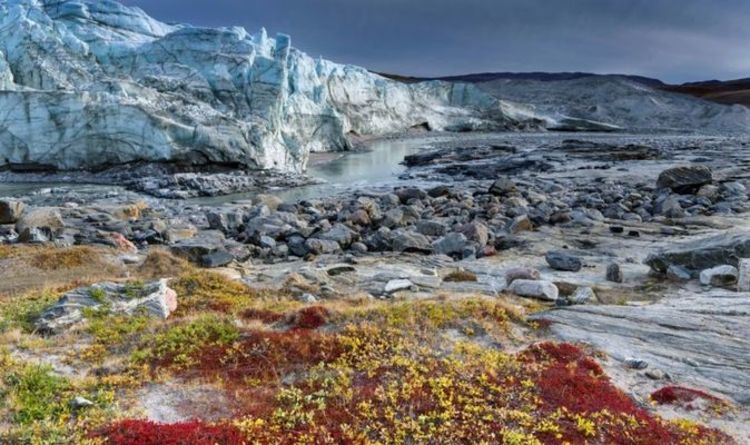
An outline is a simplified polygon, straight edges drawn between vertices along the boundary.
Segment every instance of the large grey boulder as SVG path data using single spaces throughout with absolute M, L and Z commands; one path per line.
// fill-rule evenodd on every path
M 432 243 L 432 248 L 435 253 L 451 256 L 459 255 L 463 254 L 464 250 L 470 243 L 464 234 L 460 233 L 452 232 Z
M 680 166 L 671 168 L 664 171 L 660 174 L 657 180 L 657 187 L 671 189 L 677 193 L 686 194 L 696 193 L 702 186 L 712 183 L 713 179 L 712 172 L 709 167 L 701 165 L 692 165 L 690 166 Z
M 554 283 L 547 281 L 535 280 L 517 279 L 512 282 L 508 288 L 509 291 L 514 294 L 519 296 L 539 299 L 547 301 L 556 301 L 559 296 L 559 291 Z
M 161 280 L 143 285 L 122 284 L 114 283 L 102 283 L 89 287 L 83 287 L 69 292 L 62 296 L 58 302 L 44 311 L 34 323 L 38 331 L 51 334 L 57 334 L 83 321 L 85 317 L 85 310 L 105 309 L 111 314 L 133 315 L 141 313 L 164 319 L 168 318 L 177 307 L 177 295 L 168 285 L 167 280 Z
M 0 199 L 0 224 L 15 224 L 21 216 L 24 210 L 25 206 L 23 202 L 17 200 L 11 199 Z
M 550 267 L 556 270 L 576 272 L 582 268 L 582 261 L 577 257 L 564 252 L 552 251 L 546 254 L 545 258 Z
M 702 271 L 699 276 L 699 279 L 702 285 L 707 285 L 721 287 L 734 287 L 738 279 L 738 270 L 736 267 L 729 265 L 722 265 L 707 269 Z
M 50 207 L 41 207 L 26 210 L 16 224 L 16 230 L 19 235 L 20 242 L 45 242 L 50 240 L 62 231 L 65 226 L 65 224 L 59 209 Z
M 750 233 L 735 233 L 733 234 L 723 234 L 681 244 L 648 256 L 645 263 L 658 273 L 665 274 L 671 265 L 678 265 L 690 271 L 694 276 L 706 269 L 726 264 L 737 267 L 740 258 L 750 258 Z

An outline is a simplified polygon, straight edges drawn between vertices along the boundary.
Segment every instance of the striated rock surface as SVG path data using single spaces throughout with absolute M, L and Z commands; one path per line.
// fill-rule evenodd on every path
M 639 357 L 647 361 L 651 367 L 665 370 L 675 379 L 725 395 L 744 405 L 750 404 L 750 367 L 746 358 L 750 352 L 750 298 L 749 294 L 718 291 L 708 294 L 696 294 L 682 291 L 657 303 L 646 306 L 579 306 L 556 309 L 536 316 L 552 322 L 550 328 L 553 334 L 565 341 L 590 343 L 621 363 L 631 357 Z
M 680 266 L 696 275 L 703 270 L 726 264 L 738 266 L 740 258 L 750 258 L 750 235 L 743 233 L 727 233 L 684 243 L 650 255 L 645 262 L 656 272 L 665 274 L 671 266 Z
M 471 85 L 430 82 L 409 86 L 385 79 L 360 68 L 312 58 L 292 47 L 289 36 L 280 34 L 270 39 L 263 30 L 253 36 L 241 28 L 210 29 L 160 23 L 139 10 L 111 0 L 0 0 L 0 167 L 76 169 L 142 161 L 177 161 L 194 164 L 217 163 L 244 167 L 296 171 L 303 170 L 310 152 L 348 148 L 348 135 L 378 135 L 417 126 L 440 130 L 505 129 L 538 123 L 533 116 L 494 98 Z
M 59 301 L 41 314 L 35 325 L 40 332 L 59 333 L 72 326 L 83 321 L 85 317 L 84 309 L 95 310 L 105 308 L 112 313 L 130 315 L 141 313 L 165 319 L 177 308 L 177 295 L 167 284 L 167 279 L 158 281 L 135 287 L 131 285 L 112 283 L 103 283 L 70 291 L 61 297 Z

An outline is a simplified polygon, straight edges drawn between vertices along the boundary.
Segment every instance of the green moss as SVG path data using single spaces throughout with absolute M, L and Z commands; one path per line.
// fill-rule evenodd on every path
M 13 421 L 19 424 L 26 425 L 36 422 L 57 419 L 69 412 L 70 408 L 69 402 L 62 397 L 70 390 L 70 384 L 66 379 L 54 375 L 49 367 L 28 365 L 15 372 L 10 373 L 5 379 L 10 395 L 11 402 L 13 406 Z
M 153 319 L 146 314 L 122 315 L 114 315 L 101 311 L 87 312 L 85 314 L 88 320 L 87 331 L 93 336 L 96 343 L 108 346 L 119 345 L 125 342 L 129 338 L 145 331 Z
M 89 295 L 92 299 L 98 303 L 102 304 L 105 303 L 107 295 L 106 291 L 104 289 L 97 287 L 92 287 L 89 291 Z
M 141 297 L 144 291 L 145 285 L 142 281 L 136 281 L 125 284 L 124 295 L 130 299 L 135 299 Z
M 44 291 L 21 296 L 15 298 L 0 305 L 0 332 L 6 332 L 13 329 L 20 329 L 26 332 L 32 332 L 34 329 L 34 322 L 45 309 L 58 300 L 59 296 L 56 292 Z
M 403 302 L 379 306 L 362 310 L 357 309 L 343 315 L 345 322 L 357 324 L 365 322 L 385 328 L 413 331 L 432 331 L 447 328 L 453 328 L 460 327 L 462 321 L 470 320 L 485 321 L 498 327 L 504 327 L 509 319 L 506 308 L 500 303 L 486 299 L 478 298 L 476 299 L 464 299 L 452 301 L 431 301 Z
M 7 352 L 0 351 L 0 419 L 7 422 L 8 428 L 0 429 L 0 443 L 44 445 L 53 445 L 71 443 L 83 443 L 87 429 L 85 425 L 100 424 L 112 418 L 113 411 L 114 392 L 109 388 L 92 384 L 80 384 L 58 375 L 48 366 L 16 363 Z M 76 396 L 81 396 L 93 402 L 93 406 L 86 408 L 75 408 L 71 402 Z
M 174 325 L 156 335 L 147 347 L 134 353 L 133 358 L 136 362 L 151 361 L 168 362 L 180 366 L 188 366 L 194 362 L 194 355 L 205 347 L 215 345 L 229 345 L 239 338 L 240 334 L 239 329 L 228 320 L 213 316 L 204 316 L 186 323 Z

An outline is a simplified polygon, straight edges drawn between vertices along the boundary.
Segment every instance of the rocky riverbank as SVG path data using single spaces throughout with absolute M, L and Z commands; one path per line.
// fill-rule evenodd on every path
M 602 354 L 600 361 L 616 385 L 640 404 L 668 418 L 688 417 L 726 431 L 740 443 L 748 443 L 750 380 L 745 358 L 750 352 L 750 268 L 743 259 L 750 257 L 750 232 L 744 216 L 750 208 L 745 167 L 750 159 L 749 139 L 656 135 L 586 135 L 574 138 L 555 134 L 485 135 L 431 142 L 431 147 L 404 159 L 403 185 L 351 189 L 348 193 L 287 203 L 269 193 L 221 204 L 161 199 L 131 191 L 113 190 L 56 188 L 0 201 L 0 248 L 106 249 L 106 263 L 122 276 L 135 277 L 157 250 L 240 281 L 254 290 L 287 295 L 295 304 L 333 306 L 352 299 L 390 304 L 459 296 L 508 299 L 524 307 L 538 328 L 532 333 L 518 328 L 517 348 L 541 338 L 586 343 Z M 128 289 L 102 283 L 102 292 L 72 294 L 72 301 L 93 307 L 125 301 Z M 66 305 L 48 306 L 37 329 L 62 326 L 55 318 L 70 316 Z M 17 293 L 30 287 L 29 280 L 7 277 L 0 293 Z M 20 271 L 18 255 L 0 256 L 4 271 Z M 159 317 L 169 317 L 164 289 L 155 295 Z M 679 396 L 668 400 L 653 395 L 665 388 Z M 171 279 L 175 270 L 167 269 L 149 279 Z

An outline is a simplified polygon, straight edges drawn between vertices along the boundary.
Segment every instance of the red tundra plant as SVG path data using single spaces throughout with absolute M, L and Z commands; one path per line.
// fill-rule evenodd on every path
M 314 330 L 328 323 L 330 315 L 329 311 L 325 308 L 320 306 L 311 306 L 300 310 L 295 314 L 293 315 L 291 324 L 293 329 L 303 329 Z
M 662 405 L 667 404 L 680 406 L 688 410 L 699 409 L 703 407 L 710 407 L 717 411 L 722 411 L 730 406 L 729 402 L 700 390 L 678 386 L 666 386 L 652 393 L 650 397 L 654 402 Z
M 92 436 L 96 438 L 106 439 L 107 445 L 242 445 L 246 444 L 246 438 L 232 425 L 213 425 L 198 421 L 194 421 L 172 424 L 162 424 L 144 420 L 123 420 L 96 432 Z

